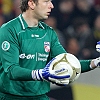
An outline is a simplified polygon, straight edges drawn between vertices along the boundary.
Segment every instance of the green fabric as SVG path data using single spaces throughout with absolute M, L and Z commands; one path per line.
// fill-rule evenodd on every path
M 44 68 L 47 63 L 54 57 L 59 54 L 65 52 L 65 51 L 59 42 L 57 35 L 53 29 L 47 25 L 40 21 L 37 27 L 29 27 L 23 18 L 22 15 L 19 15 L 18 17 L 14 19 L 3 25 L 0 29 L 0 91 L 3 92 L 7 93 L 12 94 L 23 96 L 34 96 L 43 94 L 47 93 L 50 89 L 50 83 L 46 81 L 35 81 L 33 80 L 31 75 L 31 71 L 36 69 L 40 69 Z M 49 49 L 50 47 L 50 51 Z
M 48 96 L 44 94 L 45 95 L 41 95 L 32 97 L 24 97 L 12 95 L 0 93 L 0 100 L 50 100 Z
M 81 66 L 81 71 L 82 73 L 92 70 L 91 68 L 90 70 L 90 64 L 91 60 L 80 60 Z

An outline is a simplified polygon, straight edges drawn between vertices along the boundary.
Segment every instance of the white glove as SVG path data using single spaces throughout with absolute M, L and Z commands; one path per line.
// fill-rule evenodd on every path
M 95 68 L 96 67 L 99 67 L 100 69 L 100 57 L 97 58 L 92 60 L 93 62 L 91 65 L 91 68 L 94 68 L 92 67 L 94 62 Z M 98 41 L 96 47 L 96 51 L 99 52 L 100 52 L 100 41 Z
M 92 61 L 94 61 L 94 65 L 99 68 L 100 68 L 100 57 L 97 58 Z
M 96 47 L 96 51 L 100 52 L 100 41 L 98 41 Z
M 64 86 L 69 83 L 69 81 L 68 79 L 68 82 L 65 82 L 64 79 L 68 78 L 69 79 L 70 77 L 70 75 L 60 76 L 56 75 L 58 74 L 65 71 L 66 69 L 63 68 L 57 71 L 58 70 L 51 72 L 49 70 L 50 65 L 55 58 L 53 59 L 48 63 L 44 69 L 34 70 L 32 72 L 32 77 L 34 80 L 38 80 L 42 81 L 45 80 L 53 83 L 59 85 Z

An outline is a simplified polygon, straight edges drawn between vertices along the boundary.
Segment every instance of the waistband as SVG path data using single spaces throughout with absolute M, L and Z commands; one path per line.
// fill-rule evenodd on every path
M 44 100 L 48 100 L 50 99 L 46 99 L 46 98 L 48 98 L 46 94 L 44 94 L 36 96 L 21 96 L 10 94 L 0 92 L 0 98 L 4 98 L 3 100 L 40 100 L 40 98 L 45 98 L 45 99 L 43 99 Z M 8 99 L 6 99 L 6 98 L 7 98 Z M 2 99 L 0 99 L 0 100 L 1 100 Z

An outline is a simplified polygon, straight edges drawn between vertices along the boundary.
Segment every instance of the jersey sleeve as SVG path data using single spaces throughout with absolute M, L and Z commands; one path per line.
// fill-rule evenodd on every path
M 81 71 L 82 73 L 87 72 L 93 69 L 90 68 L 90 64 L 91 60 L 80 60 L 81 67 Z
M 0 54 L 0 56 L 2 64 L 3 69 L 5 74 L 7 74 L 8 77 L 13 80 L 19 80 L 17 81 L 21 80 L 23 81 L 28 80 L 32 80 L 31 74 L 31 70 L 24 68 L 22 68 L 19 64 L 19 46 L 18 41 L 17 37 L 18 38 L 16 34 L 14 34 L 14 29 L 6 28 L 1 28 L 0 31 L 0 48 L 1 46 L 0 51 L 1 56 Z

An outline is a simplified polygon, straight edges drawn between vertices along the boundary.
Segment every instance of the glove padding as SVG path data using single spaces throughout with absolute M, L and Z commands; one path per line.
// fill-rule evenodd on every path
M 60 86 L 65 86 L 70 83 L 69 82 L 70 75 L 58 76 L 57 74 L 61 73 L 62 72 L 66 71 L 66 69 L 65 68 L 61 68 L 59 72 L 59 70 L 52 70 L 52 73 L 50 70 L 50 66 L 54 59 L 55 59 L 57 58 L 53 58 L 46 66 L 44 69 L 34 70 L 32 72 L 32 77 L 34 80 L 38 80 L 42 81 L 45 80 Z M 63 81 L 66 79 L 68 79 L 68 81 Z
M 96 67 L 100 68 L 100 57 L 99 57 L 95 59 L 93 59 L 93 60 Z
M 100 41 L 98 41 L 96 47 L 96 51 L 100 52 Z

